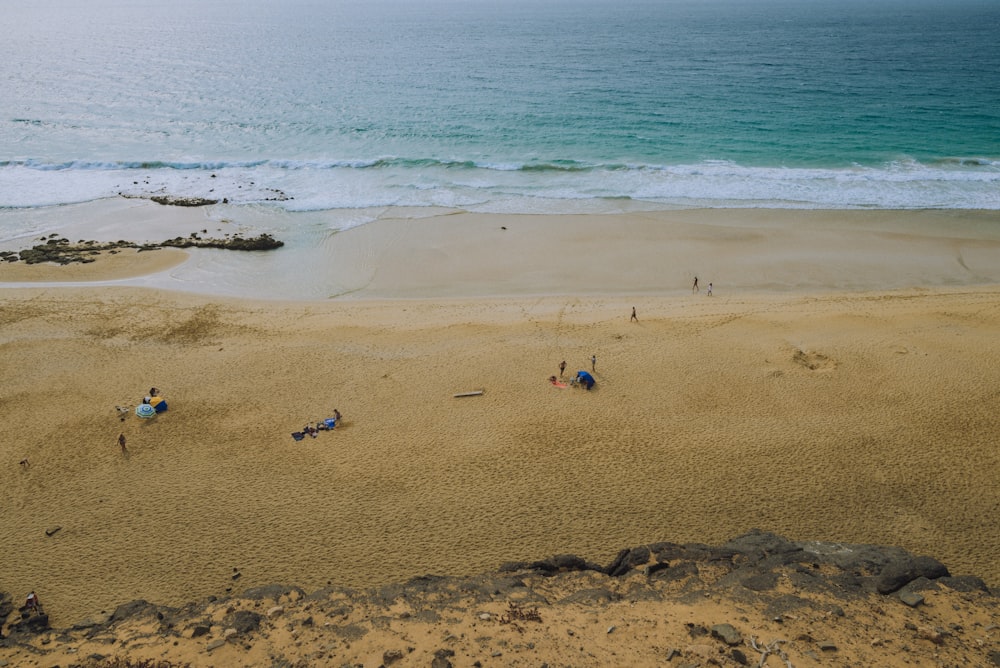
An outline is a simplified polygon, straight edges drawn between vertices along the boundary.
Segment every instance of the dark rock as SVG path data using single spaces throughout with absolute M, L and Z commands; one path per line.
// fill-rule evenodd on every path
M 720 546 L 722 550 L 730 550 L 752 563 L 756 563 L 767 560 L 776 565 L 790 563 L 802 555 L 803 550 L 801 546 L 775 534 L 756 529 L 735 538 Z
M 879 593 L 886 594 L 895 592 L 904 586 L 920 577 L 925 577 L 929 579 L 934 579 L 951 576 L 947 568 L 937 560 L 927 556 L 914 557 L 907 555 L 907 557 L 887 564 L 880 574 L 875 588 Z
M 145 600 L 135 600 L 117 607 L 110 617 L 109 622 L 113 623 L 128 619 L 132 619 L 147 616 L 155 616 L 159 611 L 159 607 Z
M 210 248 L 247 251 L 270 250 L 282 247 L 284 243 L 264 233 L 256 237 L 246 238 L 239 236 L 226 239 L 194 239 L 190 238 L 184 239 L 180 237 L 162 242 L 159 246 L 183 248 Z
M 202 198 L 190 197 L 158 196 L 151 196 L 149 200 L 162 205 L 167 205 L 189 207 L 197 207 L 217 204 L 218 200 Z
M 696 563 L 689 561 L 683 561 L 674 565 L 667 569 L 654 571 L 649 575 L 655 575 L 656 580 L 669 582 L 679 580 L 690 577 L 697 577 L 699 574 L 699 569 Z
M 899 592 L 899 598 L 904 604 L 914 608 L 918 606 L 924 602 L 924 596 L 908 589 L 904 589 Z
M 383 654 L 382 660 L 384 665 L 388 666 L 389 665 L 404 658 L 405 654 L 402 650 L 395 649 L 393 650 L 386 650 Z
M 193 638 L 197 638 L 206 635 L 210 632 L 210 627 L 205 625 L 198 625 L 193 628 L 191 636 Z
M 740 665 L 749 665 L 748 659 L 744 652 L 738 649 L 732 649 L 731 654 L 732 657 L 735 662 Z
M 49 617 L 45 612 L 24 617 L 10 625 L 9 630 L 11 635 L 27 634 L 34 635 L 50 630 Z
M 952 576 L 939 578 L 936 582 L 949 588 L 955 591 L 964 592 L 969 592 L 978 591 L 987 593 L 990 591 L 988 586 L 981 578 L 973 576 Z
M 19 258 L 28 264 L 35 264 L 48 262 L 66 265 L 72 263 L 89 263 L 95 261 L 93 256 L 106 251 L 114 253 L 123 248 L 133 248 L 140 252 L 157 250 L 166 247 L 188 248 L 192 247 L 250 251 L 271 250 L 282 247 L 284 243 L 265 233 L 256 237 L 246 238 L 239 236 L 223 239 L 201 238 L 197 237 L 184 239 L 179 237 L 161 242 L 140 244 L 120 240 L 115 242 L 99 243 L 92 241 L 84 241 L 77 244 L 70 244 L 64 239 L 50 239 L 43 244 L 36 245 L 19 253 Z
M 731 624 L 719 624 L 713 626 L 711 630 L 711 636 L 721 640 L 728 645 L 732 646 L 742 644 L 742 639 L 741 635 Z
M 226 616 L 224 625 L 236 629 L 238 634 L 243 635 L 257 631 L 259 628 L 262 617 L 259 613 L 246 610 L 240 610 Z
M 647 565 L 643 571 L 646 576 L 650 576 L 655 574 L 663 570 L 670 568 L 669 562 L 658 562 L 656 563 Z
M 7 592 L 0 592 L 0 628 L 3 622 L 10 614 L 14 610 L 14 606 L 11 595 Z
M 242 594 L 242 597 L 254 600 L 272 599 L 276 601 L 281 597 L 293 593 L 295 593 L 302 597 L 306 596 L 304 590 L 298 587 L 285 585 L 270 585 L 266 586 L 256 587 L 245 590 Z
M 600 572 L 605 572 L 604 568 L 575 555 L 565 555 L 556 555 L 547 559 L 531 562 L 507 562 L 500 567 L 500 573 L 528 570 L 533 570 L 545 573 L 552 573 L 590 570 Z
M 646 564 L 650 561 L 651 553 L 649 547 L 641 546 L 632 549 L 622 550 L 612 562 L 604 569 L 607 574 L 613 577 L 619 577 L 626 574 L 635 568 Z
M 753 591 L 759 592 L 772 590 L 776 587 L 779 577 L 777 573 L 771 572 L 761 573 L 749 577 L 741 581 L 742 586 Z

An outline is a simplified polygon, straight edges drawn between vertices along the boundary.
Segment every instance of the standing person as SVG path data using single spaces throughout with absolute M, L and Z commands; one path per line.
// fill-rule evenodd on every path
M 120 445 L 121 449 L 123 455 L 127 455 L 128 453 L 126 446 L 126 438 L 123 433 L 120 433 L 118 440 L 118 444 Z
M 40 611 L 40 602 L 34 591 L 31 591 L 27 596 L 26 601 L 22 609 L 25 613 L 29 615 Z
M 692 290 L 693 293 L 699 292 L 698 278 L 695 275 Z
M 560 378 L 563 377 L 566 366 L 566 362 L 564 359 L 559 365 L 560 374 Z
M 707 295 L 708 296 L 712 296 L 713 285 L 711 282 L 708 284 Z
M 596 355 L 592 355 L 591 359 L 592 367 L 592 372 L 596 372 Z
M 633 305 L 631 315 L 630 322 L 633 321 L 638 322 L 638 320 L 636 312 L 636 309 Z

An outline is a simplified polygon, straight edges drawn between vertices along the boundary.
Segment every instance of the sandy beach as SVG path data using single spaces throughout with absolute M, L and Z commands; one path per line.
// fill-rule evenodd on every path
M 939 559 L 953 571 L 1000 584 L 998 409 L 1000 378 L 1000 229 L 996 212 L 764 212 L 718 211 L 599 217 L 444 216 L 424 221 L 387 220 L 335 234 L 328 251 L 333 300 L 253 300 L 126 286 L 77 285 L 178 269 L 187 256 L 160 251 L 103 258 L 85 267 L 1 266 L 0 344 L 3 348 L 0 406 L 0 522 L 5 528 L 3 586 L 13 592 L 39 591 L 55 625 L 68 625 L 137 598 L 168 605 L 282 581 L 311 591 L 327 585 L 369 587 L 428 573 L 467 576 L 509 561 L 571 552 L 604 563 L 623 547 L 657 541 L 718 542 L 756 527 L 794 538 L 894 545 Z M 162 390 L 170 409 L 152 420 L 120 415 L 115 406 L 134 407 L 153 385 Z M 598 381 L 592 392 L 548 383 L 564 359 L 568 376 L 586 368 Z M 296 442 L 290 434 L 336 410 L 345 416 L 338 429 Z

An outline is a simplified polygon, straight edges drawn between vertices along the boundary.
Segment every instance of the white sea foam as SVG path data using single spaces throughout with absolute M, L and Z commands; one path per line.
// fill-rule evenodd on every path
M 573 201 L 575 210 L 589 200 L 595 210 L 605 210 L 605 199 L 628 199 L 651 202 L 663 206 L 916 209 L 921 208 L 1000 209 L 1000 165 L 995 161 L 965 160 L 927 165 L 911 160 L 896 161 L 879 168 L 854 166 L 838 169 L 746 167 L 727 161 L 707 161 L 691 165 L 571 166 L 504 165 L 475 166 L 434 161 L 381 160 L 377 161 L 281 161 L 190 163 L 14 163 L 0 168 L 0 207 L 24 208 L 90 201 L 114 196 L 143 197 L 162 195 L 209 198 L 236 204 L 265 203 L 294 212 L 391 206 L 468 208 L 480 211 L 510 212 L 515 201 L 528 213 Z

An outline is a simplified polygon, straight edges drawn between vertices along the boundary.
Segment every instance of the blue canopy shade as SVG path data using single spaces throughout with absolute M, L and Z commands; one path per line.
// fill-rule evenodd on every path
M 135 411 L 136 415 L 142 418 L 150 418 L 155 416 L 157 412 L 153 406 L 149 404 L 141 404 L 136 407 Z

